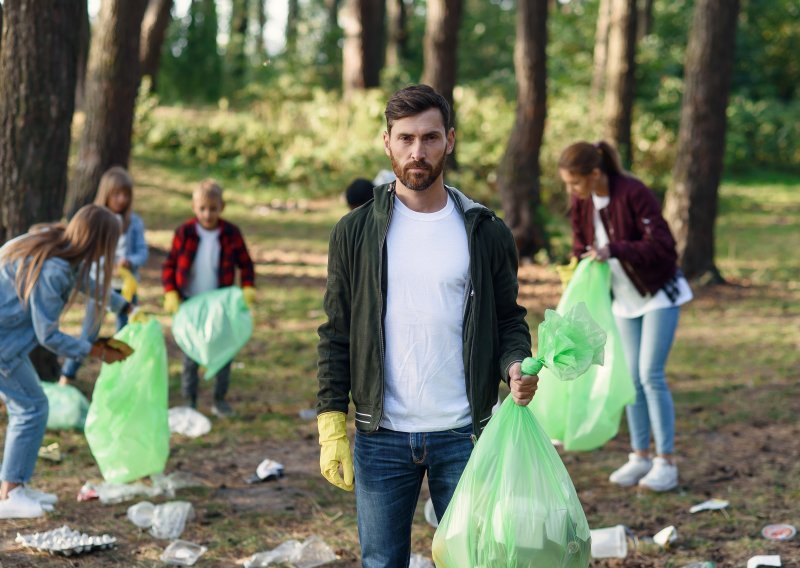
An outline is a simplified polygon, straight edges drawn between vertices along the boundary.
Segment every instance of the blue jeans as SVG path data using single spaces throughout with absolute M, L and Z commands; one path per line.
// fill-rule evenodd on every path
M 636 402 L 626 408 L 633 451 L 648 451 L 650 446 L 650 435 L 652 430 L 657 454 L 672 454 L 674 450 L 674 439 L 675 417 L 673 400 L 665 375 L 665 367 L 667 358 L 672 345 L 679 319 L 680 307 L 671 307 L 646 313 L 638 318 L 615 318 L 622 342 L 623 348 L 634 383 L 636 391 Z
M 473 449 L 472 425 L 453 430 L 425 433 L 408 433 L 379 428 L 376 432 L 367 434 L 356 431 L 354 458 L 357 516 L 363 568 L 405 568 L 409 566 L 411 549 L 411 528 L 423 478 L 427 471 L 430 492 L 437 518 L 442 519 Z
M 6 406 L 8 417 L 2 465 L 0 469 L 0 480 L 15 483 L 26 483 L 32 477 L 47 423 L 49 409 L 48 400 L 40 384 L 40 380 L 29 358 L 25 355 L 6 377 L 0 374 L 0 397 Z

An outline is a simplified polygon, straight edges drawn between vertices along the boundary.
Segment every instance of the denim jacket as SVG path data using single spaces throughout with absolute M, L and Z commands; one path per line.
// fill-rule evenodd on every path
M 22 304 L 17 294 L 15 279 L 20 260 L 4 263 L 0 259 L 0 377 L 7 376 L 28 353 L 38 344 L 59 355 L 71 357 L 86 357 L 93 345 L 85 339 L 77 339 L 61 332 L 59 328 L 59 320 L 76 282 L 78 269 L 63 259 L 55 257 L 45 261 L 40 275 L 32 291 L 27 305 Z M 109 308 L 118 313 L 128 304 L 120 295 L 112 292 L 109 299 Z M 95 283 L 91 280 L 78 289 L 92 296 Z
M 134 275 L 138 277 L 138 269 L 145 264 L 148 258 L 149 253 L 144 234 L 144 225 L 140 216 L 131 212 L 129 226 L 125 235 L 126 251 L 125 256 L 130 262 L 132 266 L 131 269 Z

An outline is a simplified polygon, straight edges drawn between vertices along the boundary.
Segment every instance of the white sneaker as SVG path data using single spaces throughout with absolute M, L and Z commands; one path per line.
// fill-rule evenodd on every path
M 654 457 L 652 469 L 638 482 L 639 486 L 653 491 L 660 492 L 668 491 L 674 489 L 678 486 L 678 470 L 676 465 L 669 463 L 666 459 L 659 457 Z
M 38 502 L 43 505 L 53 505 L 57 503 L 58 499 L 57 495 L 40 491 L 29 486 L 23 485 L 23 493 L 31 499 Z
M 9 492 L 6 500 L 0 500 L 0 519 L 30 518 L 39 517 L 44 515 L 44 511 L 41 504 L 25 495 L 20 485 Z
M 624 487 L 633 486 L 649 473 L 653 464 L 650 458 L 646 458 L 630 452 L 628 461 L 621 467 L 612 473 L 609 478 L 610 482 Z

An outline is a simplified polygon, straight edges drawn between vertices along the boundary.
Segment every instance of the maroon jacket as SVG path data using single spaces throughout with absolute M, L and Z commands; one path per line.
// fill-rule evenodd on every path
M 162 281 L 165 292 L 176 290 L 182 294 L 184 289 L 188 286 L 191 268 L 199 245 L 199 236 L 196 228 L 197 219 L 193 218 L 180 226 L 175 232 L 171 249 L 162 267 Z M 240 231 L 236 225 L 220 219 L 220 246 L 219 287 L 233 286 L 235 282 L 235 267 L 239 267 L 241 274 L 241 287 L 254 286 L 254 267 Z
M 618 259 L 623 268 L 641 295 L 653 294 L 675 277 L 677 269 L 677 256 L 674 239 L 666 222 L 661 213 L 660 206 L 653 192 L 637 179 L 623 176 L 609 176 L 610 203 L 600 211 L 600 216 L 608 235 L 610 256 Z M 594 206 L 591 198 L 581 199 L 573 196 L 571 200 L 571 217 L 573 233 L 573 255 L 579 258 L 594 243 Z

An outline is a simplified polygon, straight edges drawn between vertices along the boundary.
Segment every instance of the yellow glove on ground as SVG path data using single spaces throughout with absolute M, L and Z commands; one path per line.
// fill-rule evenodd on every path
M 123 283 L 121 291 L 121 294 L 127 302 L 132 303 L 133 299 L 137 292 L 138 284 L 132 272 L 128 269 L 124 267 L 118 267 L 118 274 L 122 279 Z
M 178 310 L 180 306 L 180 296 L 177 291 L 173 290 L 166 293 L 164 297 L 164 308 L 167 313 L 171 314 L 175 314 Z
M 332 484 L 346 491 L 354 491 L 354 472 L 353 463 L 350 451 L 349 441 L 346 434 L 346 413 L 333 411 L 318 415 L 319 442 L 321 446 L 320 461 L 320 469 L 323 476 Z M 343 476 L 338 472 L 341 465 Z
M 571 259 L 569 264 L 556 266 L 556 270 L 560 278 L 562 285 L 562 289 L 566 288 L 573 275 L 578 264 L 578 258 L 573 256 Z
M 255 303 L 256 291 L 254 287 L 248 286 L 242 289 L 244 300 L 248 308 L 252 309 Z

